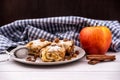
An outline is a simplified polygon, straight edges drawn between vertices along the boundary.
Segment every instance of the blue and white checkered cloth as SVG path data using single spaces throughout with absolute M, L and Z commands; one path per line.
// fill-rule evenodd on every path
M 90 19 L 81 17 L 71 16 L 67 16 L 63 17 L 53 17 L 49 18 L 33 19 L 18 20 L 9 24 L 5 25 L 0 27 L 0 51 L 6 50 L 11 47 L 14 47 L 18 45 L 23 45 L 32 40 L 38 39 L 39 38 L 43 38 L 47 40 L 51 41 L 55 38 L 59 38 L 61 39 L 65 38 L 76 41 L 75 42 L 75 45 L 80 46 L 80 42 L 78 37 L 81 29 L 87 26 L 106 26 L 111 30 L 112 34 L 112 43 L 110 47 L 111 50 L 116 51 L 120 51 L 120 23 L 117 21 L 99 20 Z

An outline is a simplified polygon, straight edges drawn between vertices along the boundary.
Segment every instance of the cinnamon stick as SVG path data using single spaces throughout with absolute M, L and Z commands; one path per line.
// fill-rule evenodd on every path
M 85 57 L 89 60 L 115 60 L 115 55 L 88 55 Z
M 92 64 L 93 65 L 99 63 L 101 61 L 95 60 L 92 60 L 88 61 L 88 64 Z
M 87 55 L 86 58 L 88 61 L 89 59 L 88 64 L 92 64 L 92 65 L 96 64 L 100 62 L 107 61 L 114 61 L 116 59 L 115 56 L 116 55 Z

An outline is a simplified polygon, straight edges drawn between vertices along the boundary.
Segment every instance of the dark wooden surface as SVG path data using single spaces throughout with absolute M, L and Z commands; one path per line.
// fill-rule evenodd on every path
M 3 25 L 4 25 L 13 21 L 21 19 L 36 18 L 52 17 L 57 16 L 80 16 L 90 18 L 106 20 L 119 20 L 120 22 L 120 0 L 0 0 L 0 26 Z

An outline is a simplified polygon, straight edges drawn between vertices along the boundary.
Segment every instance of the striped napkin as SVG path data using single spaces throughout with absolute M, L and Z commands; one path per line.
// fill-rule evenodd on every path
M 6 50 L 10 48 L 11 47 L 15 47 L 19 45 L 23 45 L 32 40 L 38 39 L 39 38 L 43 38 L 47 40 L 51 41 L 55 38 L 59 38 L 62 39 L 66 38 L 70 40 L 74 40 L 75 44 L 75 45 L 80 46 L 79 38 L 78 38 L 80 30 L 83 28 L 87 26 L 106 26 L 111 30 L 112 34 L 112 43 L 110 47 L 111 50 L 116 51 L 120 51 L 120 23 L 118 21 L 100 20 L 90 19 L 82 17 L 72 16 L 64 16 L 62 17 L 54 17 L 46 18 L 34 19 L 30 19 L 18 20 L 13 22 L 0 27 L 0 51 Z

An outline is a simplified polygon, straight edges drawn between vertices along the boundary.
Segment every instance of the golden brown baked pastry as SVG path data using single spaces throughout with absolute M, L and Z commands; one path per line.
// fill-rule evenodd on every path
M 26 46 L 29 50 L 29 54 L 39 54 L 40 50 L 45 47 L 51 44 L 52 43 L 43 39 L 38 39 L 36 40 L 30 41 L 30 42 L 26 44 Z
M 65 40 L 60 40 L 57 38 L 52 42 L 47 41 L 44 39 L 39 39 L 31 41 L 27 44 L 25 45 L 29 50 L 29 55 L 33 55 L 36 60 L 38 57 L 44 62 L 62 61 L 66 59 L 66 56 L 71 58 L 72 54 L 74 50 L 74 42 L 71 40 L 63 39 Z
M 64 60 L 65 54 L 65 48 L 61 46 L 55 45 L 51 45 L 46 47 L 42 49 L 41 49 L 40 53 L 40 57 L 42 61 L 47 62 L 59 61 Z
M 74 50 L 74 41 L 72 40 L 63 39 L 65 40 L 59 40 L 57 37 L 53 42 L 52 44 L 55 44 L 59 46 L 64 46 L 65 47 L 66 53 L 72 53 Z

